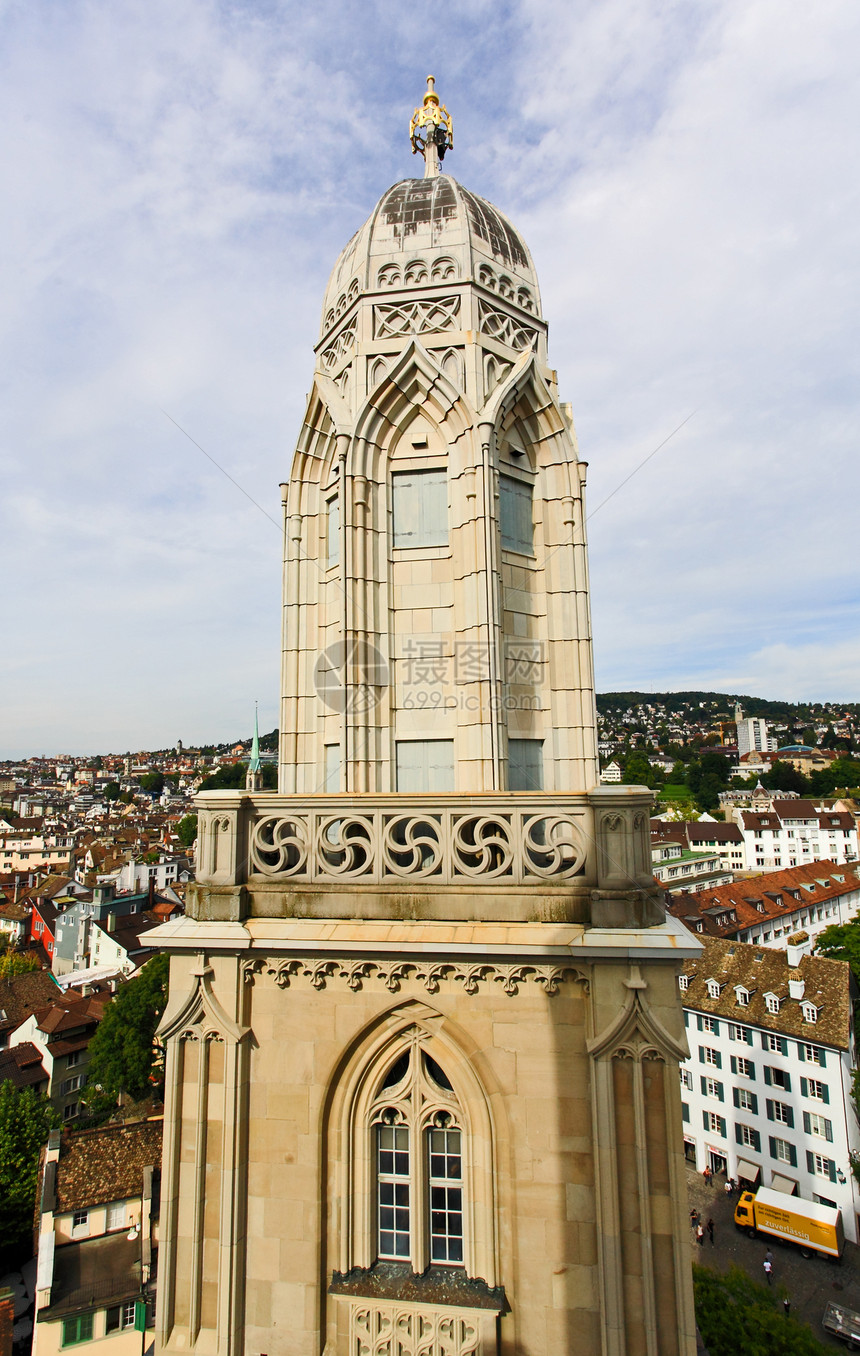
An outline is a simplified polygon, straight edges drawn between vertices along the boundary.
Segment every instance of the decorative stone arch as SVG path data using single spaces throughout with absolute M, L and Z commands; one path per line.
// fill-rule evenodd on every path
M 387 1072 L 405 1050 L 425 1052 L 441 1067 L 450 1082 L 463 1131 L 464 1269 L 469 1278 L 484 1281 L 491 1288 L 497 1285 L 499 1273 L 496 1170 L 497 1131 L 487 1089 L 477 1074 L 456 1025 L 428 1004 L 412 1000 L 394 1007 L 373 1022 L 353 1041 L 332 1081 L 326 1108 L 323 1140 L 326 1164 L 328 1215 L 326 1231 L 327 1284 L 333 1271 L 341 1274 L 370 1267 L 376 1259 L 374 1202 L 375 1188 L 371 1111 Z

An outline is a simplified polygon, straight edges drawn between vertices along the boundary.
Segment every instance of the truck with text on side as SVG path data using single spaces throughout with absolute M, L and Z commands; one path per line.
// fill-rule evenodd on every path
M 734 1224 L 753 1238 L 760 1235 L 792 1243 L 798 1246 L 804 1258 L 816 1254 L 837 1260 L 841 1260 L 844 1244 L 843 1222 L 840 1209 L 765 1188 L 759 1188 L 756 1193 L 742 1192 L 734 1213 Z

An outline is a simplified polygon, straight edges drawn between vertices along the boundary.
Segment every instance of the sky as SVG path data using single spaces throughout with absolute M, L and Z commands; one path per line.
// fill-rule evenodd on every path
M 408 120 L 430 70 L 454 119 L 455 144 L 444 170 L 500 207 L 527 239 L 536 262 L 562 400 L 570 400 L 586 462 L 597 690 L 709 689 L 795 700 L 860 700 L 860 639 L 857 568 L 860 258 L 857 253 L 860 6 L 853 0 L 649 0 L 468 0 L 418 8 L 386 0 L 237 0 L 0 0 L 0 156 L 7 208 L 0 219 L 0 532 L 5 625 L 0 660 L 0 757 L 145 749 L 246 737 L 258 700 L 261 730 L 277 724 L 281 564 L 280 500 L 309 389 L 323 293 L 335 257 L 393 181 L 422 172 L 408 149 Z

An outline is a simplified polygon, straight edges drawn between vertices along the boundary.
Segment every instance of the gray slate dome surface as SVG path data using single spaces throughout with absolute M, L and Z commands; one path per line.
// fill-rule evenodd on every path
M 536 316 L 540 316 L 540 299 L 537 278 L 530 252 L 519 233 L 496 207 L 469 191 L 446 174 L 428 178 L 406 179 L 395 184 L 383 195 L 370 217 L 344 248 L 335 265 L 326 290 L 323 312 L 322 334 L 328 331 L 360 293 L 459 281 L 472 280 L 502 295 Z

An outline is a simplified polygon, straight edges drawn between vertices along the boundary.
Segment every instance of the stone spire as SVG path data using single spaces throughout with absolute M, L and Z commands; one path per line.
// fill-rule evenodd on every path
M 451 117 L 444 105 L 440 105 L 439 98 L 435 91 L 435 77 L 428 74 L 426 90 L 421 108 L 415 109 L 410 122 L 410 136 L 413 153 L 421 153 L 425 161 L 425 178 L 438 177 L 440 164 L 447 150 L 453 147 L 453 126 Z
M 262 776 L 259 745 L 258 718 L 258 711 L 255 703 L 255 724 L 252 742 L 251 755 L 246 774 L 246 791 L 258 791 L 262 789 Z

